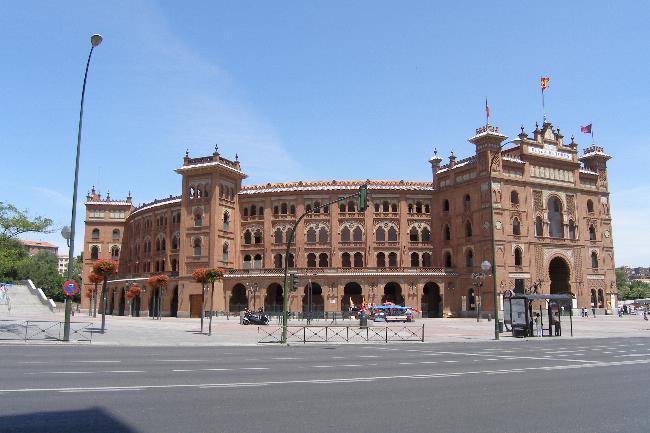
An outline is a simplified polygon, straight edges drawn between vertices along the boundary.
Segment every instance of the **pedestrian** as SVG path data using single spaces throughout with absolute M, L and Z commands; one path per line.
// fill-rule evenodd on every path
M 555 336 L 561 336 L 561 326 L 559 313 L 556 312 L 554 316 Z
M 592 312 L 594 319 L 596 316 L 596 308 L 594 307 L 592 307 Z
M 646 321 L 648 321 L 647 310 L 644 310 L 643 313 L 643 319 Z
M 538 337 L 542 337 L 543 335 L 543 331 L 540 314 L 538 313 L 536 313 L 534 319 L 536 327 L 536 332 Z

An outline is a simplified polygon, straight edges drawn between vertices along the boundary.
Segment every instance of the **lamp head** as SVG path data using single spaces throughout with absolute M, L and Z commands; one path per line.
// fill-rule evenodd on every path
M 64 239 L 69 240 L 70 240 L 71 235 L 71 231 L 70 227 L 66 226 L 64 226 L 61 230 L 61 234 Z
M 102 43 L 103 39 L 103 37 L 102 36 L 98 34 L 95 34 L 91 36 L 91 43 L 92 47 L 96 47 Z
M 492 268 L 492 264 L 488 261 L 486 260 L 481 263 L 481 268 L 484 272 L 488 272 Z

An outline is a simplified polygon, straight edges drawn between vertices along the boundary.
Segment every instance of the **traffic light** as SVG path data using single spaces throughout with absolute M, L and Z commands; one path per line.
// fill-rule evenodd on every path
M 359 187 L 359 193 L 358 191 L 359 199 L 359 203 L 358 208 L 360 212 L 364 212 L 367 208 L 367 191 L 368 185 L 363 185 Z
M 292 292 L 296 292 L 298 288 L 299 281 L 296 273 L 291 273 L 290 276 L 290 291 Z

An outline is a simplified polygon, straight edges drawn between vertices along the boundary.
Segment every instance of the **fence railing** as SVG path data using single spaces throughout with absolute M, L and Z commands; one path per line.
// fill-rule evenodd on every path
M 343 343 L 382 342 L 386 343 L 393 342 L 424 342 L 424 325 L 420 326 L 369 326 L 361 327 L 357 325 L 352 326 L 340 325 L 326 325 L 320 326 L 316 325 L 304 326 L 288 325 L 287 330 L 287 343 Z M 258 343 L 282 343 L 282 326 L 258 326 Z
M 56 321 L 22 320 L 10 320 L 4 319 L 0 321 L 0 340 L 49 341 L 63 341 L 64 322 Z M 87 342 L 91 342 L 93 329 L 91 322 L 70 322 L 69 341 Z

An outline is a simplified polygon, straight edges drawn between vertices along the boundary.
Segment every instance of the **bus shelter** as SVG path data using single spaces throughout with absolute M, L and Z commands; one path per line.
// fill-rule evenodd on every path
M 536 328 L 535 324 L 536 320 L 541 324 L 542 336 L 560 336 L 562 331 L 562 315 L 568 310 L 570 336 L 573 336 L 572 311 L 570 307 L 566 309 L 566 305 L 571 305 L 572 299 L 572 294 L 513 294 L 504 298 L 504 320 L 510 323 L 513 337 L 526 337 L 535 335 Z M 536 310 L 532 304 L 536 301 L 545 301 L 545 312 L 541 302 Z

